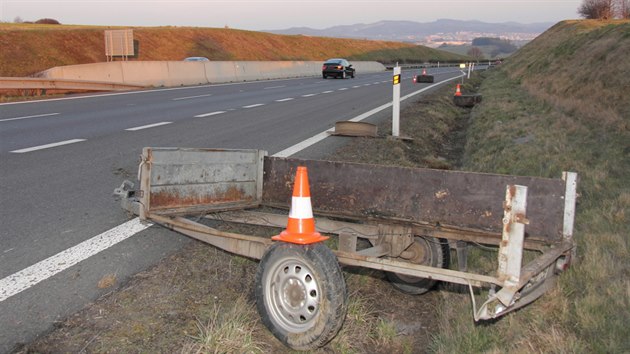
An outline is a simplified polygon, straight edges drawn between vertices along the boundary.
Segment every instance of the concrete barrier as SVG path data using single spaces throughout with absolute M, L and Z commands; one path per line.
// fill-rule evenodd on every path
M 94 81 L 160 87 L 167 87 L 191 85 L 277 79 L 298 77 L 321 76 L 322 61 L 222 61 L 200 62 L 168 61 L 119 61 L 114 62 L 74 65 L 69 66 L 55 67 L 40 73 L 38 76 L 47 78 Z M 360 62 L 352 62 L 357 75 L 385 71 L 386 67 L 377 62 Z

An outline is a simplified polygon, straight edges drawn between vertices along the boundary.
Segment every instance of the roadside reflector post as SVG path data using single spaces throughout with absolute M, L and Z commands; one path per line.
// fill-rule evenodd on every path
M 392 116 L 393 114 L 392 123 L 392 137 L 399 137 L 400 131 L 399 125 L 400 113 L 400 95 L 401 73 L 401 69 L 397 64 L 393 71 L 393 106 Z
M 472 68 L 474 64 L 472 63 L 473 62 L 469 63 L 468 69 L 467 78 L 470 79 L 471 73 Z
M 464 70 L 466 69 L 466 64 L 464 63 L 459 64 L 460 70 L 462 74 L 462 85 L 464 82 L 464 78 L 466 74 Z

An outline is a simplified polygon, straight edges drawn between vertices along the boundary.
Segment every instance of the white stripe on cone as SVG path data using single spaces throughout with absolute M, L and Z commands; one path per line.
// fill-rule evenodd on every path
M 311 203 L 311 197 L 300 197 L 292 196 L 292 203 L 289 215 L 290 218 L 297 219 L 304 219 L 313 218 Z

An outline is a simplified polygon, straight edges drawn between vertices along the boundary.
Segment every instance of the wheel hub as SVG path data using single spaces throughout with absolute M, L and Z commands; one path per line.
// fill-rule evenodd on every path
M 293 308 L 298 308 L 303 306 L 306 299 L 306 289 L 301 282 L 297 279 L 289 279 L 286 284 L 284 288 L 284 301 L 288 304 Z
M 303 263 L 294 260 L 292 261 L 285 261 L 273 274 L 269 284 L 271 297 L 270 296 L 271 313 L 278 323 L 290 332 L 300 331 L 304 331 L 311 327 L 311 323 L 316 316 L 318 312 L 320 300 L 320 290 L 312 271 Z

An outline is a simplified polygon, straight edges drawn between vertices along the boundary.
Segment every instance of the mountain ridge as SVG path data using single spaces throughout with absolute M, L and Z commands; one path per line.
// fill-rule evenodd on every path
M 425 41 L 427 37 L 443 34 L 452 35 L 465 32 L 492 35 L 499 37 L 507 37 L 512 40 L 519 40 L 517 33 L 525 40 L 530 40 L 554 25 L 554 23 L 544 22 L 525 24 L 512 21 L 499 23 L 491 23 L 474 20 L 465 20 L 439 19 L 431 22 L 385 20 L 372 23 L 361 23 L 349 25 L 341 25 L 320 29 L 315 29 L 307 27 L 294 27 L 286 29 L 261 31 L 277 34 L 317 36 L 343 38 L 356 38 L 378 40 L 400 41 L 420 43 Z

